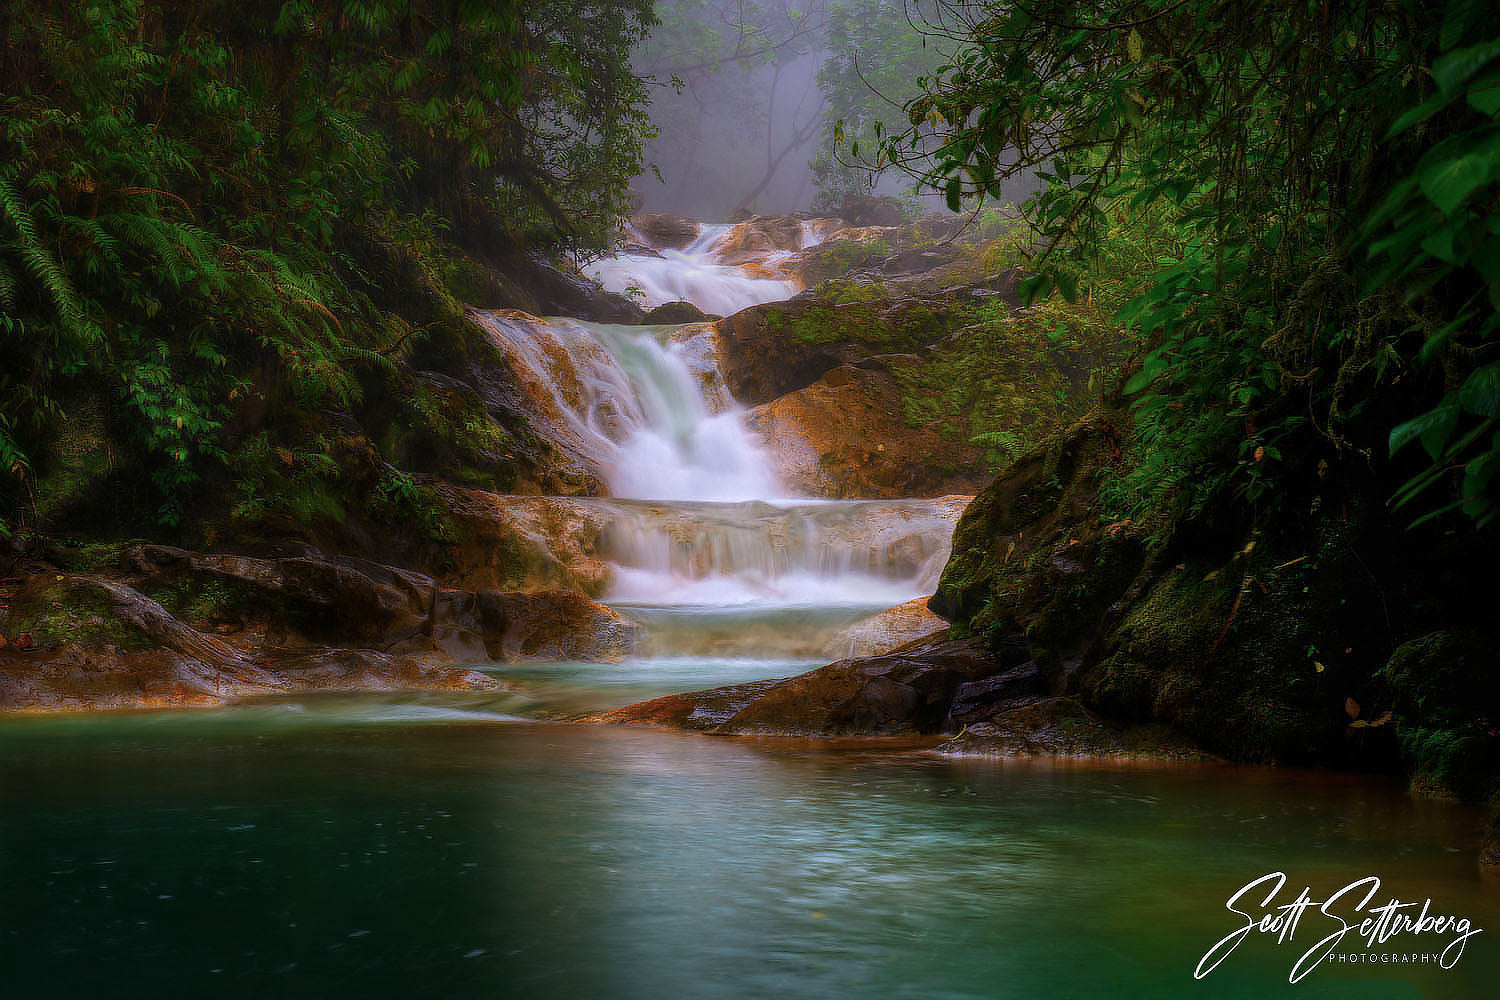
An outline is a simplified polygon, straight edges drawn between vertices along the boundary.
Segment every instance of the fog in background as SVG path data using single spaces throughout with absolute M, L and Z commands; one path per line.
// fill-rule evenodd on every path
M 662 181 L 648 172 L 635 183 L 646 212 L 677 212 L 706 219 L 723 219 L 738 207 L 758 212 L 787 212 L 810 207 L 815 193 L 810 163 L 821 139 L 827 103 L 815 78 L 828 52 L 820 50 L 791 56 L 787 61 L 744 68 L 732 65 L 716 76 L 685 87 L 679 94 L 666 85 L 653 89 L 652 118 L 660 133 L 647 147 L 647 161 L 659 170 Z
M 663 22 L 637 53 L 637 70 L 653 80 L 651 118 L 659 134 L 645 150 L 650 169 L 634 183 L 643 211 L 679 213 L 719 221 L 738 210 L 766 213 L 811 209 L 823 189 L 823 207 L 836 204 L 844 191 L 873 181 L 846 170 L 838 178 L 815 177 L 811 164 L 822 146 L 827 160 L 826 130 L 835 119 L 869 116 L 861 101 L 886 114 L 916 93 L 915 77 L 939 61 L 937 50 L 925 51 L 900 0 L 846 0 L 842 3 L 743 3 L 738 0 L 663 0 L 658 8 Z M 851 78 L 847 69 L 854 61 L 865 67 L 889 67 L 881 97 Z M 872 186 L 878 194 L 910 193 L 914 180 L 890 170 Z M 843 56 L 843 76 L 828 70 L 821 86 L 818 74 Z M 926 209 L 942 208 L 941 197 L 928 193 L 922 200 Z

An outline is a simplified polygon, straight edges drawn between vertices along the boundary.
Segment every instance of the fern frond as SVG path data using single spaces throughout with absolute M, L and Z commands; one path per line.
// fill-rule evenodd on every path
M 54 257 L 40 242 L 29 207 L 6 178 L 0 177 L 0 214 L 9 221 L 17 239 L 11 246 L 20 258 L 23 266 L 42 287 L 65 325 L 73 332 L 81 334 L 85 340 L 91 339 L 83 307 L 67 275 Z

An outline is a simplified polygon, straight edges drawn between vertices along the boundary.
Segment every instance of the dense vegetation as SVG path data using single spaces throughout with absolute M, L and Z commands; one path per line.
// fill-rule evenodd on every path
M 1116 0 L 1096 5 L 1042 0 L 968 10 L 967 45 L 908 108 L 910 127 L 884 146 L 888 159 L 918 166 L 956 209 L 971 196 L 997 196 L 1006 178 L 1037 168 L 1048 185 L 1031 206 L 1031 219 L 1048 244 L 1032 291 L 1095 292 L 1113 298 L 1149 353 L 1125 389 L 1136 396 L 1137 462 L 1119 496 L 1121 517 L 1165 501 L 1197 514 L 1230 500 L 1271 521 L 1305 504 L 1310 485 L 1341 464 L 1373 475 L 1413 520 L 1461 509 L 1480 527 L 1494 519 L 1500 468 L 1500 364 L 1495 335 L 1500 319 L 1500 13 L 1481 0 L 1332 5 L 1301 0 Z
M 0 536 L 39 529 L 88 500 L 122 519 L 178 525 L 208 496 L 239 517 L 337 515 L 352 491 L 387 507 L 411 502 L 414 489 L 391 442 L 405 435 L 412 464 L 444 451 L 489 456 L 489 469 L 503 481 L 518 427 L 500 426 L 475 399 L 445 399 L 411 374 L 415 350 L 425 366 L 486 349 L 461 309 L 483 264 L 536 247 L 599 245 L 624 209 L 627 182 L 641 169 L 644 91 L 626 61 L 654 18 L 649 0 L 581 4 L 562 0 L 293 0 L 278 4 L 136 0 L 70 4 L 15 0 L 0 10 L 0 525 Z M 367 455 L 379 478 L 356 491 L 336 482 L 351 464 L 330 454 L 354 439 L 334 416 L 351 412 L 388 453 Z
M 1228 756 L 1407 768 L 1420 787 L 1475 798 L 1500 791 L 1500 641 L 1492 600 L 1500 478 L 1500 10 L 1480 0 L 1339 4 L 1293 0 L 1114 0 L 1096 5 L 1041 1 L 949 8 L 967 21 L 965 43 L 907 108 L 907 126 L 881 152 L 944 193 L 952 207 L 1001 196 L 1006 179 L 1036 169 L 1046 186 L 1025 208 L 1039 242 L 1027 293 L 1091 299 L 1137 337 L 1137 364 L 1092 418 L 1021 461 L 969 508 L 934 606 L 995 643 L 1020 641 L 1064 685 L 1104 712 L 1170 721 Z

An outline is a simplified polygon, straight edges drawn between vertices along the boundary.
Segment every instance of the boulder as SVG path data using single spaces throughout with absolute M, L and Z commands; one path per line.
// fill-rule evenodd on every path
M 802 222 L 798 217 L 783 215 L 757 215 L 736 224 L 714 243 L 716 258 L 723 264 L 739 265 L 763 262 L 769 255 L 782 251 L 795 251 L 801 248 L 803 240 Z
M 849 194 L 843 200 L 836 211 L 839 216 L 856 226 L 902 226 L 906 221 L 905 208 L 898 199 L 887 195 L 871 195 Z
M 649 311 L 640 321 L 642 325 L 681 325 L 695 323 L 710 322 L 719 318 L 706 313 L 693 304 L 683 301 L 663 303 Z
M 967 639 L 917 643 L 883 656 L 843 660 L 796 677 L 675 696 L 630 706 L 596 717 L 596 721 L 639 723 L 732 734 L 809 736 L 861 735 L 936 732 L 944 726 L 954 695 L 962 684 L 1002 672 L 1008 664 Z
M 564 661 L 618 662 L 637 650 L 643 638 L 642 627 L 607 607 L 567 590 L 528 594 L 489 590 L 477 592 L 441 591 L 435 603 L 431 636 L 433 643 L 456 661 Z
M 889 301 L 877 296 L 844 301 L 819 299 L 808 293 L 786 302 L 751 307 L 717 322 L 716 328 L 726 381 L 736 399 L 749 406 L 761 404 L 810 385 L 834 368 L 895 351 L 909 351 L 932 344 L 950 333 L 947 325 L 950 301 L 909 298 Z
M 1045 694 L 1047 687 L 1046 682 L 1034 661 L 1028 661 L 999 674 L 960 685 L 950 706 L 948 716 L 950 728 L 956 728 L 985 719 L 1029 696 Z
M 890 652 L 917 640 L 934 640 L 938 634 L 947 630 L 949 623 L 929 610 L 926 605 L 929 598 L 920 597 L 853 624 L 839 631 L 824 647 L 824 653 L 831 659 L 875 656 Z
M 642 313 L 641 307 L 625 296 L 605 290 L 598 282 L 586 275 L 569 261 L 561 262 L 537 255 L 531 258 L 532 267 L 527 277 L 527 286 L 542 315 L 564 315 L 591 321 L 621 323 L 638 323 Z
M 940 744 L 935 752 L 947 755 L 1016 758 L 1057 758 L 1156 761 L 1211 761 L 1216 759 L 1171 727 L 1159 724 L 1132 725 L 1098 717 L 1072 698 L 1040 698 L 1007 708 L 984 721 L 966 725 L 957 736 Z
M 364 560 L 344 558 L 335 561 L 313 556 L 268 559 L 221 553 L 204 554 L 162 545 L 137 545 L 127 548 L 120 557 L 121 567 L 136 577 L 138 585 L 159 587 L 191 576 L 228 582 L 252 591 L 264 611 L 293 619 L 302 632 L 314 636 L 338 635 L 347 638 L 382 638 L 416 632 L 428 618 L 435 584 L 431 577 Z
M 250 662 L 211 663 L 163 646 L 139 650 L 73 643 L 29 654 L 0 650 L 0 710 L 38 712 L 215 706 L 239 699 L 309 691 L 429 690 L 483 691 L 500 688 L 499 682 L 476 671 L 439 666 L 372 650 L 322 649 Z
M 746 425 L 760 437 L 786 484 L 807 495 L 832 498 L 934 496 L 976 493 L 989 478 L 984 450 L 951 433 L 953 429 L 938 422 L 912 427 L 903 410 L 903 387 L 888 366 L 888 359 L 875 358 L 831 370 L 814 383 L 750 410 Z
M 655 249 L 684 249 L 698 238 L 702 226 L 697 220 L 678 214 L 661 213 L 637 215 L 632 220 L 632 227 L 647 245 Z
M 503 495 L 442 483 L 437 492 L 463 543 L 453 548 L 445 582 L 452 586 L 470 590 L 530 591 L 568 589 L 590 596 L 600 595 L 609 583 L 610 565 L 601 554 L 601 538 L 613 515 L 608 502 L 581 498 Z

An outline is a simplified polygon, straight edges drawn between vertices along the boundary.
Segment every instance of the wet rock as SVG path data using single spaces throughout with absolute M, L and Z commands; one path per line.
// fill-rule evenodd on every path
M 837 209 L 837 214 L 854 226 L 900 226 L 906 222 L 904 205 L 897 199 L 886 195 L 860 195 L 852 194 L 845 197 Z
M 560 263 L 537 256 L 527 277 L 529 290 L 537 303 L 539 312 L 546 315 L 565 315 L 580 319 L 603 322 L 638 323 L 643 312 L 640 307 L 625 296 L 608 291 L 569 262 Z
M 1129 725 L 1099 717 L 1072 698 L 1042 698 L 1002 711 L 986 721 L 967 725 L 959 735 L 939 745 L 935 751 L 942 754 L 1026 758 L 1042 757 L 1150 761 L 1203 761 L 1215 759 L 1173 728 L 1161 724 Z
M 698 238 L 702 226 L 697 220 L 678 214 L 640 214 L 632 219 L 632 225 L 636 233 L 651 247 L 657 249 L 684 249 Z
M 747 405 L 758 405 L 808 386 L 836 367 L 899 350 L 911 350 L 933 343 L 947 335 L 948 302 L 916 299 L 899 300 L 825 301 L 807 294 L 787 302 L 751 307 L 716 323 L 726 381 L 737 400 Z
M 893 651 L 911 642 L 921 640 L 934 640 L 938 634 L 947 630 L 949 623 L 929 610 L 926 605 L 929 598 L 917 598 L 846 627 L 829 640 L 824 649 L 824 654 L 830 658 L 850 658 L 876 656 Z
M 609 608 L 568 590 L 538 593 L 442 591 L 436 602 L 431 633 L 433 642 L 453 660 L 474 662 L 561 661 L 618 662 L 635 651 L 642 641 L 642 628 Z
M 844 365 L 829 372 L 813 384 L 755 408 L 747 413 L 747 426 L 758 435 L 786 484 L 808 495 L 829 498 L 933 496 L 976 493 L 988 479 L 984 450 L 964 440 L 953 440 L 942 425 L 911 426 L 903 407 L 903 385 L 887 366 L 893 361 L 875 357 L 858 366 Z
M 431 690 L 495 690 L 500 683 L 476 671 L 443 667 L 369 650 L 315 650 L 301 655 L 284 655 L 257 662 L 209 663 L 165 647 L 137 650 L 69 644 L 36 657 L 0 651 L 0 710 L 38 712 L 213 706 L 245 698 L 310 691 Z
M 752 264 L 765 261 L 767 257 L 780 251 L 795 251 L 801 248 L 804 236 L 800 217 L 785 215 L 757 215 L 736 224 L 715 243 L 716 256 L 720 262 L 732 265 Z
M 1046 693 L 1048 685 L 1034 661 L 1027 662 L 995 676 L 962 684 L 958 689 L 949 710 L 950 727 L 955 728 L 985 719 L 1016 700 Z
M 226 554 L 204 554 L 161 545 L 136 545 L 123 551 L 120 563 L 125 570 L 156 586 L 187 574 L 239 584 L 261 594 L 270 607 L 290 613 L 309 634 L 375 638 L 418 631 L 428 616 L 435 584 L 431 577 L 363 560 L 346 558 L 335 561 L 310 556 L 272 559 Z
M 678 325 L 692 323 L 709 322 L 719 318 L 710 315 L 688 302 L 678 301 L 663 304 L 649 311 L 641 320 L 642 325 Z
M 450 585 L 472 590 L 531 591 L 567 588 L 592 597 L 602 593 L 610 580 L 610 565 L 601 552 L 601 536 L 613 517 L 608 503 L 586 499 L 533 496 L 509 496 L 444 484 L 437 489 L 440 498 L 464 541 L 451 552 L 451 565 L 445 579 Z
M 814 247 L 799 253 L 787 266 L 805 287 L 812 288 L 825 281 L 878 267 L 890 253 L 891 247 L 884 231 L 846 231 L 836 233 Z
M 845 660 L 796 677 L 675 696 L 631 706 L 597 717 L 596 721 L 642 723 L 729 734 L 810 736 L 860 735 L 939 731 L 955 694 L 961 684 L 995 674 L 1006 666 L 968 640 L 917 643 L 884 656 Z
M 345 563 L 304 556 L 276 559 L 199 552 L 141 544 L 125 551 L 121 562 L 133 575 L 126 581 L 89 574 L 42 573 L 20 588 L 11 606 L 0 610 L 0 627 L 32 624 L 43 638 L 34 652 L 10 641 L 0 652 L 0 709 L 83 709 L 208 704 L 277 691 L 494 687 L 483 675 L 444 669 L 440 663 L 530 660 L 619 660 L 633 652 L 642 640 L 639 625 L 569 590 L 530 594 L 443 588 L 422 575 L 353 559 Z M 370 624 L 360 636 L 340 631 L 337 623 L 354 609 L 338 607 L 347 598 L 368 611 L 383 587 L 390 602 L 404 588 L 402 615 L 388 620 L 384 633 Z M 220 618 L 207 595 L 231 604 L 232 625 L 217 627 L 202 617 Z M 153 586 L 190 610 L 195 620 L 135 588 Z

